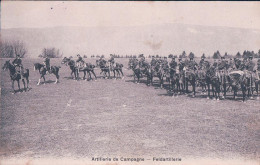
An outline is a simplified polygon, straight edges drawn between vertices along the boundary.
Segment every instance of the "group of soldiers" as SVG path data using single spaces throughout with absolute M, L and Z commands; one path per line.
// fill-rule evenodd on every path
M 257 64 L 253 61 L 253 56 L 248 56 L 250 57 L 242 59 L 234 58 L 230 58 L 229 60 L 222 56 L 221 59 L 214 59 L 214 61 L 212 65 L 211 64 L 205 57 L 206 56 L 202 56 L 198 64 L 194 59 L 195 58 L 191 56 L 187 58 L 178 58 L 178 62 L 176 61 L 176 57 L 172 57 L 170 62 L 168 63 L 167 57 L 161 58 L 155 58 L 153 55 L 150 64 L 152 66 L 156 66 L 154 65 L 159 64 L 165 69 L 170 69 L 176 72 L 180 72 L 187 71 L 194 72 L 198 70 L 205 70 L 209 68 L 209 67 L 213 67 L 215 70 L 220 72 L 221 73 L 226 74 L 230 71 L 237 70 L 243 71 L 252 72 L 260 71 L 260 59 L 258 59 Z M 130 59 L 130 61 L 134 61 L 139 63 L 140 68 L 144 67 L 149 63 L 145 61 L 145 57 L 142 56 L 139 61 L 137 58 Z

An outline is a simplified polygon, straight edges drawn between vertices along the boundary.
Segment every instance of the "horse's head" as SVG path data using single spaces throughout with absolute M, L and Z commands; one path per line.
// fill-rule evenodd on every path
M 64 57 L 61 63 L 62 64 L 67 64 L 68 62 L 69 60 L 70 62 L 70 59 L 66 57 Z
M 8 69 L 11 64 L 9 59 L 8 62 L 7 60 L 2 68 L 4 70 Z
M 45 66 L 39 63 L 35 63 L 34 66 L 34 71 L 39 70 L 43 67 Z

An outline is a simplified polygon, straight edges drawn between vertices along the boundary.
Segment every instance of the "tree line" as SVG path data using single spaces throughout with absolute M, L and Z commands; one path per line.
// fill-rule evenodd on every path
M 22 58 L 26 57 L 26 56 L 28 52 L 26 46 L 24 42 L 19 40 L 11 41 L 1 41 L 0 39 L 0 57 L 3 58 L 15 58 L 18 54 Z M 238 52 L 234 55 L 230 54 L 229 55 L 226 51 L 222 56 L 219 51 L 214 52 L 212 56 L 206 56 L 203 52 L 202 56 L 206 58 L 220 59 L 223 55 L 226 58 L 247 58 L 251 56 L 255 58 L 260 58 L 260 48 L 259 50 L 256 54 L 254 51 L 250 51 L 246 50 L 241 54 L 242 53 Z M 54 47 L 49 47 L 51 48 L 43 48 L 40 55 L 37 56 L 39 57 L 46 58 L 44 57 L 53 58 L 59 58 L 63 57 L 63 53 L 58 49 Z M 166 57 L 170 58 L 174 57 L 177 58 L 185 58 L 190 57 L 195 58 L 195 54 L 191 51 L 188 55 L 184 50 L 181 54 L 177 55 L 175 55 L 171 54 Z M 141 56 L 139 55 L 128 55 L 110 54 L 115 58 L 137 58 Z M 90 58 L 96 58 L 105 57 L 104 55 L 91 55 Z M 154 57 L 159 58 L 164 56 L 156 55 L 148 55 L 147 57 L 149 58 Z M 88 58 L 88 56 L 83 54 L 83 58 Z

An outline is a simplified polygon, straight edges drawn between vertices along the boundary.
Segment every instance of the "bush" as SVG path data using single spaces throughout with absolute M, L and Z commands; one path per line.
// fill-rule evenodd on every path
M 61 55 L 59 49 L 57 49 L 53 47 L 54 48 L 45 48 L 42 50 L 42 54 L 39 55 L 39 57 L 40 57 L 47 58 L 45 57 L 52 58 L 60 58 L 64 55 L 62 53 Z

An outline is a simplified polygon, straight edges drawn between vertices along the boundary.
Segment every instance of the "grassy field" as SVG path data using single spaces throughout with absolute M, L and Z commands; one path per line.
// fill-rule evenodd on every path
M 41 158 L 46 157 L 78 157 L 90 158 L 94 156 L 137 156 L 150 157 L 157 156 L 189 158 L 230 158 L 255 159 L 259 158 L 259 125 L 259 119 L 260 100 L 249 100 L 243 104 L 240 99 L 235 101 L 230 99 L 218 101 L 208 100 L 201 94 L 194 98 L 186 96 L 170 97 L 165 89 L 161 89 L 156 86 L 148 87 L 143 83 L 137 84 L 133 83 L 132 71 L 126 69 L 127 65 L 127 59 L 115 59 L 124 64 L 125 79 L 99 79 L 95 81 L 75 81 L 70 78 L 70 71 L 68 67 L 60 64 L 61 59 L 51 59 L 51 64 L 62 66 L 60 70 L 60 84 L 54 84 L 55 75 L 46 75 L 48 84 L 36 86 L 40 74 L 33 70 L 33 62 L 42 62 L 42 59 L 23 59 L 24 66 L 30 69 L 30 91 L 11 95 L 11 83 L 8 71 L 1 70 L 1 109 L 0 148 L 0 158 L 21 157 Z M 5 60 L 1 59 L 1 68 Z M 95 59 L 87 60 L 94 63 Z M 99 75 L 99 69 L 95 73 Z

